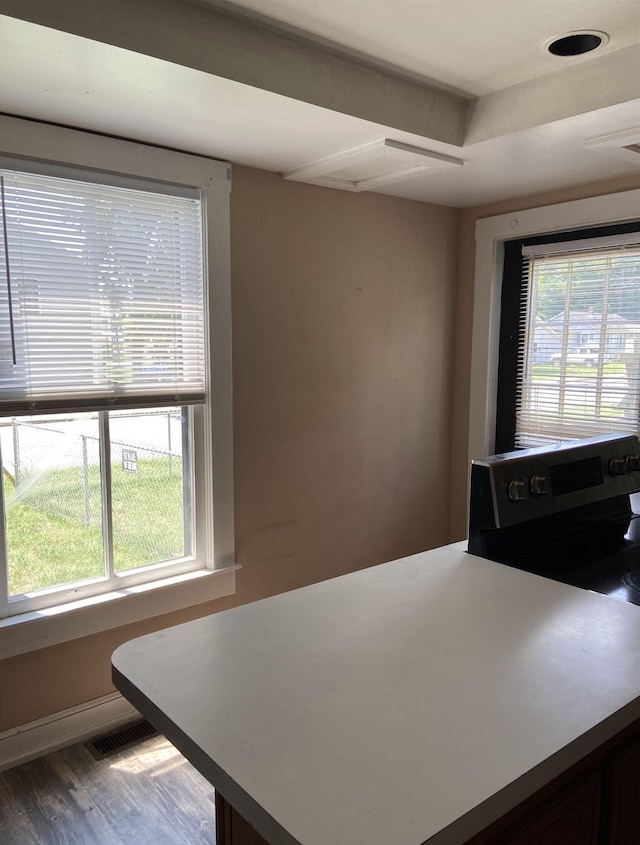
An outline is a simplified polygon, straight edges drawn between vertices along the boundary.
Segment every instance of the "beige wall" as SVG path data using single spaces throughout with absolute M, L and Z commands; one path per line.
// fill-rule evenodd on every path
M 466 209 L 461 212 L 459 237 L 460 249 L 454 391 L 453 408 L 452 495 L 452 516 L 451 531 L 452 541 L 466 537 L 468 457 L 469 411 L 469 380 L 470 376 L 474 270 L 475 266 L 475 226 L 478 219 L 515 211 L 640 188 L 640 175 L 579 186 L 561 191 L 555 191 L 478 207 Z
M 237 561 L 241 564 L 235 597 L 0 662 L 0 731 L 110 692 L 110 654 L 120 642 L 154 629 L 438 545 L 449 541 L 451 412 L 459 211 L 375 194 L 353 194 L 284 181 L 276 174 L 236 167 L 232 195 L 232 279 L 234 350 L 234 415 Z

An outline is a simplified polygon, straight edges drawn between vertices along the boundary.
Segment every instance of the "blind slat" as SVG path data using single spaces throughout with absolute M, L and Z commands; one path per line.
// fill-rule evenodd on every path
M 610 239 L 605 247 L 602 241 L 554 244 L 551 255 L 545 245 L 523 249 L 523 295 L 520 306 L 516 414 L 516 447 L 526 447 L 611 432 L 639 432 L 640 425 L 640 246 L 636 235 Z
M 201 401 L 204 394 L 204 308 L 201 204 L 199 198 L 147 191 L 3 169 L 6 251 L 0 260 L 0 408 L 3 413 L 26 413 L 63 404 L 89 402 L 94 409 L 137 400 L 149 405 L 149 397 L 172 397 L 171 402 Z M 5 280 L 9 268 L 11 279 L 11 301 Z M 9 354 L 12 341 L 15 348 L 16 363 Z

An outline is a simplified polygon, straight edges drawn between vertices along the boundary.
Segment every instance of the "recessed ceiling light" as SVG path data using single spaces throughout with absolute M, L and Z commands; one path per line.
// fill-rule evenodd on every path
M 569 33 L 561 37 L 550 40 L 545 45 L 548 51 L 554 55 L 564 57 L 568 57 L 575 56 L 590 52 L 607 43 L 609 38 L 606 33 L 599 31 L 581 31 Z

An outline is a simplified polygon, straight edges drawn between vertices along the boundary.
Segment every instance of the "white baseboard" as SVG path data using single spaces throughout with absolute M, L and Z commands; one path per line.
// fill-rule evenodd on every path
M 0 734 L 0 771 L 7 769 L 72 744 L 84 741 L 114 728 L 141 717 L 132 705 L 119 693 L 113 693 L 90 701 L 72 708 L 52 714 L 42 719 L 10 729 Z

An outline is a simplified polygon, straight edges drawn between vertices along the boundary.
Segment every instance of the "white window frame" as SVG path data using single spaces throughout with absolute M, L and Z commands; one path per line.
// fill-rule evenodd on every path
M 229 163 L 47 124 L 0 116 L 0 154 L 88 170 L 108 172 L 124 178 L 144 179 L 197 189 L 202 193 L 204 229 L 204 254 L 206 271 L 205 304 L 208 315 L 206 378 L 207 403 L 194 413 L 194 442 L 204 444 L 195 460 L 195 505 L 196 543 L 205 550 L 202 568 L 168 577 L 159 571 L 160 579 L 95 596 L 73 600 L 45 609 L 7 617 L 4 595 L 0 601 L 0 659 L 232 594 L 235 590 L 235 568 L 233 489 L 231 331 L 229 194 L 231 189 L 231 169 Z
M 500 318 L 500 304 L 504 247 L 505 241 L 572 230 L 633 221 L 640 217 L 640 189 L 519 211 L 481 219 L 476 222 L 476 249 L 470 387 L 468 457 L 468 467 L 473 458 L 483 457 L 492 453 L 495 440 Z
M 517 448 L 543 445 L 547 443 L 618 432 L 638 433 L 637 415 L 613 417 L 611 406 L 616 404 L 610 397 L 615 394 L 620 401 L 632 387 L 637 396 L 639 384 L 627 372 L 604 376 L 603 365 L 615 360 L 623 350 L 630 326 L 640 329 L 640 321 L 623 318 L 626 322 L 620 326 L 620 313 L 615 313 L 609 321 L 609 274 L 614 275 L 615 262 L 634 256 L 634 266 L 640 268 L 640 231 L 614 235 L 598 235 L 574 241 L 569 233 L 562 242 L 521 245 L 523 286 L 527 290 L 526 302 L 522 300 L 518 316 L 522 357 L 517 376 L 517 402 L 514 438 Z M 557 378 L 550 389 L 547 382 L 539 383 L 531 373 L 535 365 L 532 355 L 536 330 L 539 318 L 535 302 L 539 289 L 539 275 L 550 260 L 558 273 L 562 272 L 565 285 L 562 312 L 543 324 L 545 329 L 553 324 L 561 346 L 552 348 L 557 355 Z M 598 326 L 597 330 L 583 327 L 577 338 L 573 312 L 586 308 L 574 303 L 570 267 L 577 261 L 599 269 L 593 271 L 601 274 L 600 280 L 589 289 L 603 294 L 603 305 L 599 311 L 591 308 L 590 326 Z M 589 358 L 593 363 L 593 378 L 578 387 L 572 384 L 571 363 L 573 352 L 591 354 Z M 576 406 L 580 408 L 579 418 L 575 413 Z

